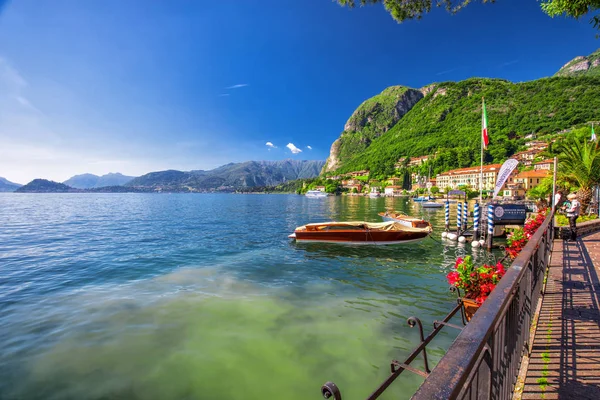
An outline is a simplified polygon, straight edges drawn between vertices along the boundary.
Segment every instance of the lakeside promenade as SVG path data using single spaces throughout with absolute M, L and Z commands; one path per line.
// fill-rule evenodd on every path
M 551 257 L 546 287 L 523 388 L 522 399 L 600 399 L 600 231 L 579 238 L 576 242 L 567 242 L 559 239 L 555 241 Z

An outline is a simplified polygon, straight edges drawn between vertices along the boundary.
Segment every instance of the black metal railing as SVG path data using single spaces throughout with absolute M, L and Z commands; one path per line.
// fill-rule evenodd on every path
M 550 212 L 546 219 L 515 260 L 495 289 L 455 340 L 446 353 L 413 396 L 413 400 L 448 399 L 511 399 L 523 354 L 531 352 L 530 329 L 536 306 L 540 299 L 543 280 L 552 247 L 553 233 L 553 212 Z
M 433 329 L 429 335 L 425 337 L 422 323 L 419 318 L 412 316 L 407 319 L 407 322 L 410 327 L 418 326 L 420 337 L 420 342 L 406 358 L 403 362 L 392 360 L 390 364 L 390 374 L 386 380 L 377 387 L 374 392 L 369 395 L 366 400 L 377 400 L 391 384 L 405 371 L 411 372 L 425 378 L 430 374 L 429 362 L 426 347 L 437 335 L 445 327 L 455 328 L 461 330 L 466 324 L 460 293 L 456 288 L 452 287 L 449 289 L 457 295 L 457 305 L 440 321 L 433 321 Z M 340 390 L 334 382 L 326 382 L 321 389 L 321 393 L 325 399 L 342 400 L 342 395 Z M 423 356 L 423 370 L 410 365 L 420 354 Z M 457 314 L 461 316 L 462 325 L 456 325 L 448 322 L 454 318 Z

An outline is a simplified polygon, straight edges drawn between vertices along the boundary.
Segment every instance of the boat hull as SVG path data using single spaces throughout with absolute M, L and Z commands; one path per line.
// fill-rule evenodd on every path
M 296 241 L 301 242 L 316 242 L 329 243 L 352 244 L 359 244 L 382 245 L 393 244 L 410 243 L 422 240 L 428 236 L 429 232 L 425 231 L 421 232 L 390 231 L 342 230 L 337 230 L 333 231 L 323 231 L 319 232 L 307 231 L 297 231 L 294 233 Z

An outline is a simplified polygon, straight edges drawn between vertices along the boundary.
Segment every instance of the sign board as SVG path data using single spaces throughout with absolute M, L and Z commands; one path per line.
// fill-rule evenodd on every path
M 527 213 L 527 208 L 525 204 L 498 204 L 494 206 L 493 215 L 494 225 L 523 225 L 526 219 Z

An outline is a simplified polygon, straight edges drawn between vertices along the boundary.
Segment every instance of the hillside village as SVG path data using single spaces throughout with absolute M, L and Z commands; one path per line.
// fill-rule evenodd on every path
M 303 190 L 318 190 L 325 192 L 356 196 L 367 195 L 374 193 L 389 197 L 421 194 L 429 191 L 432 194 L 444 194 L 454 189 L 463 190 L 472 195 L 478 194 L 481 170 L 479 166 L 468 167 L 449 170 L 433 176 L 424 175 L 421 171 L 426 170 L 435 159 L 437 154 L 415 157 L 402 157 L 394 164 L 395 174 L 385 179 L 376 179 L 372 177 L 369 170 L 352 171 L 344 174 L 331 175 L 315 182 L 305 184 Z M 515 153 L 510 158 L 520 161 L 518 167 L 512 172 L 499 194 L 505 199 L 516 200 L 528 198 L 535 198 L 539 195 L 533 190 L 541 184 L 543 180 L 552 176 L 553 159 L 545 158 L 545 153 L 548 147 L 548 142 L 541 140 L 535 140 L 535 135 L 529 135 L 525 138 L 530 139 L 525 145 L 526 149 Z M 500 169 L 503 164 L 495 163 L 483 165 L 483 184 L 484 196 L 488 195 L 493 192 Z

